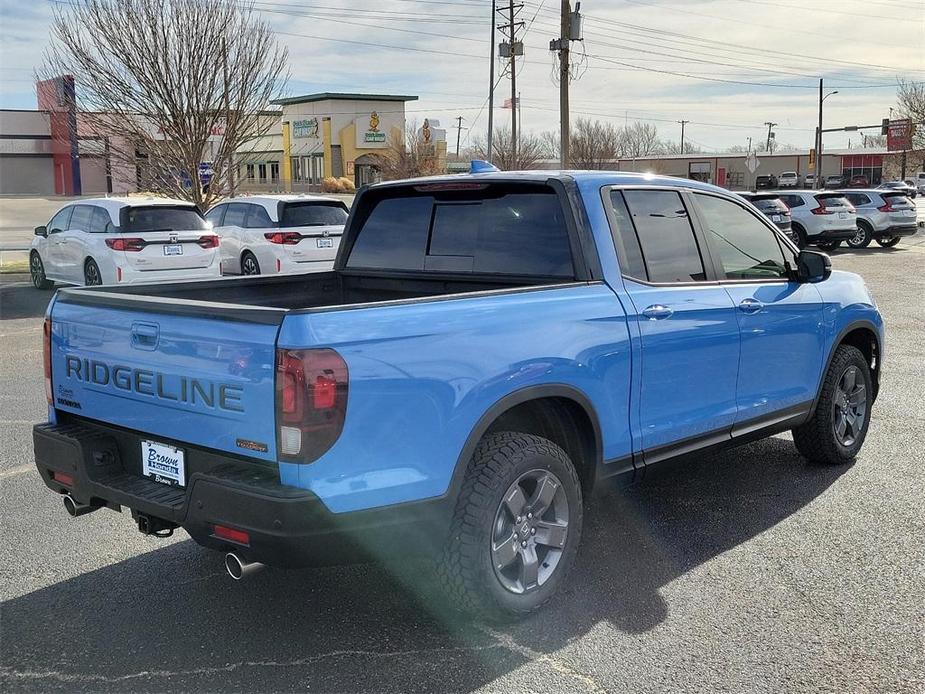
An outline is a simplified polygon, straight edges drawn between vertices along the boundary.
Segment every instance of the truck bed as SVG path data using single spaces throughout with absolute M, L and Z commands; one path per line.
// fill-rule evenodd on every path
M 333 309 L 379 302 L 397 301 L 562 283 L 560 279 L 551 279 L 547 282 L 533 278 L 502 277 L 496 280 L 481 278 L 418 277 L 397 273 L 365 273 L 346 271 L 331 271 L 299 275 L 260 276 L 153 285 L 112 286 L 64 289 L 60 292 L 61 300 L 70 303 L 105 305 L 114 307 L 121 304 L 138 310 L 146 304 L 160 312 L 183 313 L 199 311 L 208 303 L 211 315 L 233 313 L 235 308 L 246 309 L 238 312 L 240 318 L 250 317 L 256 321 L 260 315 L 268 317 L 290 311 Z M 246 311 L 248 306 L 262 311 Z

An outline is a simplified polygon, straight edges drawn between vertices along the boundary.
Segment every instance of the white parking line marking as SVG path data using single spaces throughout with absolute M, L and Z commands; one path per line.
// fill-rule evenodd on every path
M 24 464 L 4 471 L 0 471 L 0 479 L 21 475 L 35 469 L 34 464 Z

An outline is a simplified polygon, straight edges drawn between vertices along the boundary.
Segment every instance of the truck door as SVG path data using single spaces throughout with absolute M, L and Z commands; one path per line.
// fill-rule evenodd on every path
M 787 267 L 795 267 L 794 253 L 764 221 L 745 207 L 726 198 L 705 193 L 694 193 L 693 198 L 721 276 L 722 284 L 734 303 L 741 336 L 741 348 L 738 379 L 736 428 L 772 423 L 767 418 L 791 416 L 810 406 L 814 398 L 823 364 L 825 332 L 823 328 L 823 305 L 820 293 L 814 285 L 796 282 Z
M 638 401 L 639 439 L 646 464 L 713 442 L 729 438 L 736 411 L 736 382 L 739 360 L 739 332 L 735 307 L 729 295 L 714 277 L 703 240 L 692 224 L 689 197 L 675 188 L 612 189 L 609 194 L 611 217 L 626 291 L 633 305 L 627 306 L 628 320 L 638 326 L 640 350 Z

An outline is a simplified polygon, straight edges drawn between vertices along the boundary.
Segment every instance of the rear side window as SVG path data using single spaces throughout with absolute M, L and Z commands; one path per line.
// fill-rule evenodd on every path
M 92 233 L 107 233 L 114 230 L 111 217 L 108 211 L 99 207 L 93 207 L 89 231 Z
M 610 195 L 612 214 L 612 231 L 619 255 L 622 272 L 625 276 L 646 281 L 648 277 L 642 255 L 641 247 L 622 193 L 618 190 L 611 190 Z
M 483 273 L 571 278 L 574 274 L 567 225 L 558 197 L 551 192 L 514 192 L 489 196 L 480 191 L 475 195 L 418 196 L 384 199 L 377 203 L 362 225 L 347 263 L 347 267 Z
M 248 209 L 248 205 L 241 203 L 233 203 L 228 205 L 224 215 L 223 226 L 233 226 L 244 227 Z
M 266 228 L 274 226 L 265 208 L 261 205 L 253 204 L 248 204 L 249 209 L 246 220 L 246 226 L 249 228 Z
M 70 222 L 70 229 L 90 232 L 92 213 L 93 215 L 93 207 L 86 205 L 77 205 L 74 208 Z
M 708 195 L 696 194 L 695 198 L 703 216 L 712 247 L 718 251 L 726 279 L 773 279 L 784 278 L 788 275 L 782 250 L 773 232 L 757 218 L 742 207 L 728 200 Z
M 630 190 L 624 192 L 624 197 L 636 231 L 649 282 L 668 283 L 704 281 L 706 277 L 703 261 L 686 208 L 680 195 L 674 191 Z
M 294 203 L 288 203 L 284 205 L 279 226 L 284 228 L 312 226 L 345 225 L 348 214 L 342 203 L 337 202 L 317 201 L 316 202 Z
M 123 231 L 136 233 L 166 231 L 201 230 L 206 229 L 205 220 L 196 207 L 158 205 L 145 207 L 128 207 L 123 212 L 124 218 Z

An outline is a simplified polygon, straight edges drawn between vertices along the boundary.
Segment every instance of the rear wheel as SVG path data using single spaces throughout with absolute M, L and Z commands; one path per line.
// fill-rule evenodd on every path
M 792 230 L 797 240 L 797 245 L 799 249 L 803 249 L 807 247 L 808 243 L 807 236 L 805 231 L 802 226 L 801 226 L 793 222 L 792 226 Z
M 898 235 L 893 237 L 877 239 L 877 243 L 882 247 L 893 247 L 897 245 L 901 239 Z
M 46 279 L 43 263 L 39 254 L 36 250 L 30 254 L 30 274 L 32 283 L 37 289 L 44 290 L 51 288 L 54 284 Z
M 837 349 L 825 377 L 816 410 L 810 420 L 793 430 L 794 441 L 799 452 L 810 461 L 832 464 L 842 464 L 850 461 L 856 456 L 863 444 L 869 427 L 873 391 L 869 365 L 863 355 L 857 348 L 842 344 Z
M 581 487 L 574 466 L 565 452 L 553 442 L 537 436 L 514 432 L 497 432 L 481 441 L 467 469 L 438 571 L 442 582 L 454 604 L 470 612 L 493 618 L 523 616 L 538 609 L 553 597 L 574 561 L 581 535 L 583 515 Z
M 854 237 L 847 240 L 847 244 L 849 247 L 858 249 L 867 247 L 873 239 L 872 229 L 868 223 L 860 219 L 857 223 L 857 231 Z
M 260 266 L 254 254 L 249 251 L 245 251 L 241 257 L 241 271 L 243 275 L 260 275 Z
M 85 286 L 98 286 L 103 284 L 100 270 L 96 262 L 91 257 L 85 262 L 84 275 L 84 282 Z

